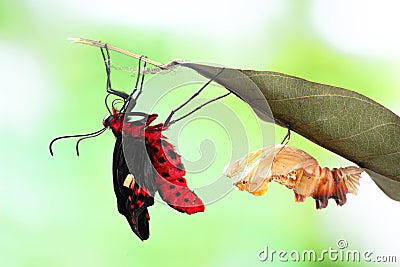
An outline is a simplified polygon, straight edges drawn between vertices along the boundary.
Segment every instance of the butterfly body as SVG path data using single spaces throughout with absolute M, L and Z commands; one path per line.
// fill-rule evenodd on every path
M 113 161 L 113 177 L 114 191 L 117 198 L 118 211 L 126 217 L 134 233 L 143 240 L 149 238 L 149 223 L 150 217 L 147 208 L 154 204 L 154 196 L 157 191 L 163 200 L 174 209 L 180 212 L 191 214 L 204 211 L 205 207 L 201 199 L 192 191 L 188 187 L 184 176 L 186 172 L 179 156 L 176 152 L 172 144 L 167 141 L 162 132 L 167 129 L 162 123 L 150 125 L 157 117 L 156 113 L 149 115 L 141 120 L 133 121 L 124 121 L 125 113 L 113 109 L 112 114 L 103 120 L 103 125 L 111 129 L 116 138 Z

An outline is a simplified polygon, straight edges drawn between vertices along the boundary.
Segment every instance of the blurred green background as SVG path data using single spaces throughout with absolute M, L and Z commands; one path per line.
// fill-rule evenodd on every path
M 264 197 L 256 197 L 235 190 L 207 208 L 204 214 L 186 216 L 158 203 L 151 208 L 151 238 L 141 243 L 131 232 L 124 218 L 118 214 L 112 189 L 111 164 L 114 139 L 110 132 L 83 144 L 81 157 L 75 157 L 73 140 L 57 143 L 55 158 L 50 156 L 47 149 L 50 140 L 58 135 L 89 132 L 100 128 L 101 120 L 106 113 L 104 106 L 104 71 L 98 49 L 69 43 L 67 37 L 82 37 L 105 41 L 165 63 L 175 58 L 217 63 L 231 67 L 277 71 L 357 91 L 375 100 L 399 114 L 400 80 L 400 38 L 398 32 L 400 4 L 396 1 L 262 1 L 253 0 L 237 2 L 204 0 L 200 2 L 176 1 L 56 1 L 5 0 L 0 3 L 0 42 L 2 89 L 1 172 L 0 265 L 5 266 L 254 266 L 289 264 L 277 262 L 259 262 L 257 252 L 266 246 L 274 250 L 337 249 L 336 241 L 342 237 L 348 241 L 348 249 L 369 250 L 376 255 L 396 255 L 399 263 L 400 231 L 400 204 L 386 197 L 367 176 L 362 179 L 358 197 L 350 196 L 345 207 L 336 207 L 332 201 L 326 210 L 316 211 L 312 199 L 300 204 L 293 202 L 293 193 L 274 183 Z M 324 166 L 334 167 L 350 164 L 345 160 L 295 134 L 289 143 L 310 153 Z M 330 266 L 362 266 L 365 264 L 325 261 Z M 323 263 L 289 262 L 301 266 L 317 266 Z M 276 139 L 281 140 L 285 133 L 285 129 L 277 129 Z

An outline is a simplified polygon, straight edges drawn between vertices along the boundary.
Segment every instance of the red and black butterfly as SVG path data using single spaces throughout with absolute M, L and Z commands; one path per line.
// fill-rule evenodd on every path
M 90 134 L 58 137 L 52 140 L 49 148 L 52 155 L 52 144 L 59 139 L 74 137 L 81 137 L 76 144 L 77 155 L 79 155 L 78 143 L 84 139 L 96 136 L 104 132 L 107 128 L 111 129 L 116 138 L 113 155 L 113 180 L 114 190 L 117 200 L 118 212 L 125 216 L 133 232 L 143 241 L 149 238 L 149 223 L 150 217 L 147 208 L 154 204 L 154 196 L 157 191 L 162 199 L 170 206 L 177 211 L 189 214 L 203 212 L 205 208 L 202 200 L 192 191 L 188 188 L 185 177 L 185 170 L 180 157 L 176 152 L 173 145 L 167 141 L 163 133 L 169 126 L 182 119 L 210 103 L 228 95 L 229 93 L 209 101 L 187 114 L 172 121 L 173 114 L 180 109 L 200 93 L 213 79 L 209 80 L 205 85 L 183 104 L 176 109 L 172 111 L 165 122 L 154 125 L 151 123 L 157 118 L 157 114 L 148 114 L 140 112 L 128 111 L 133 110 L 142 91 L 144 79 L 144 75 L 141 71 L 141 64 L 142 58 L 140 58 L 135 88 L 131 94 L 126 93 L 112 89 L 110 75 L 111 71 L 110 64 L 110 55 L 106 45 L 101 50 L 105 65 L 107 76 L 106 88 L 108 93 L 105 102 L 110 114 L 103 120 L 104 129 Z M 111 110 L 106 103 L 109 95 L 114 95 L 122 99 L 122 107 L 118 110 L 114 104 L 114 99 Z M 146 62 L 142 68 L 146 69 Z

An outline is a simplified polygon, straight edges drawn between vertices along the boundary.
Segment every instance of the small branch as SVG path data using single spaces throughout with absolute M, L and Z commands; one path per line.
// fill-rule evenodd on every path
M 84 44 L 92 46 L 105 48 L 105 43 L 99 42 L 101 41 L 96 41 L 88 39 L 82 38 L 67 38 L 73 43 L 77 43 Z M 123 49 L 107 44 L 107 48 L 116 52 L 121 53 L 130 57 L 137 58 L 135 59 L 140 59 L 141 56 Z M 144 57 L 143 56 L 141 60 L 146 62 L 150 64 L 163 70 L 167 69 L 171 64 L 172 63 L 170 63 L 166 65 L 152 60 Z

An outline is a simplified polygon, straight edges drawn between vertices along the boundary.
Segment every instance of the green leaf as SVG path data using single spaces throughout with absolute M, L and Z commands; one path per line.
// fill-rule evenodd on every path
M 312 82 L 296 77 L 270 71 L 239 70 L 227 68 L 219 75 L 221 68 L 212 66 L 194 63 L 180 62 L 179 64 L 193 69 L 208 78 L 215 78 L 215 82 L 219 83 L 249 104 L 261 119 L 268 121 L 272 121 L 271 111 L 275 123 L 282 126 L 287 127 L 317 144 L 357 164 L 365 170 L 382 190 L 392 199 L 400 201 L 400 117 L 385 107 L 367 97 L 356 92 L 341 88 Z M 261 93 L 265 98 L 260 98 Z

